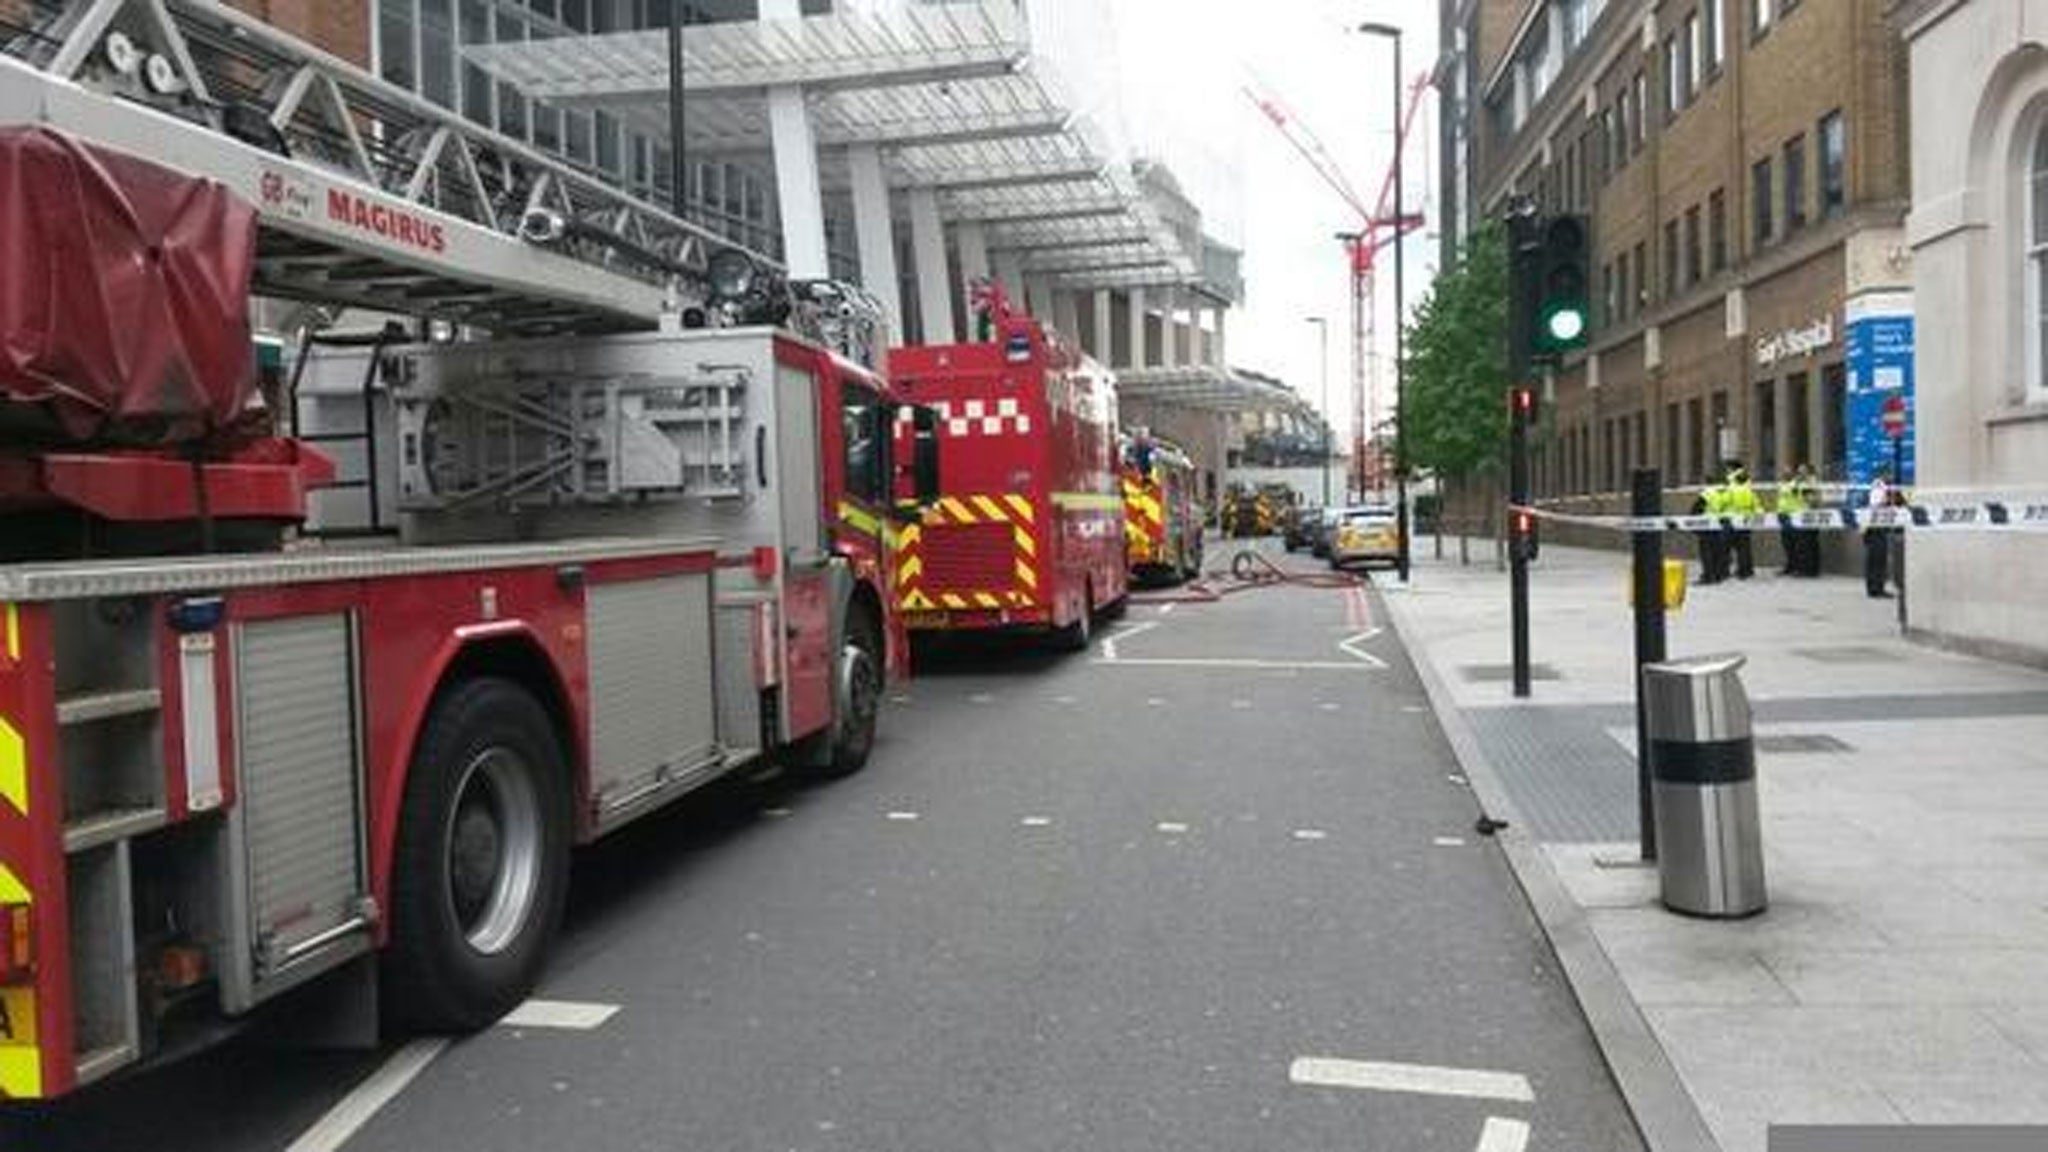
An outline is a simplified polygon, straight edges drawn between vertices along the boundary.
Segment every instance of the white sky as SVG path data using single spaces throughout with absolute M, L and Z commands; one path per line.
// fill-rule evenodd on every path
M 1357 216 L 1308 166 L 1240 90 L 1250 77 L 1274 93 L 1318 136 L 1368 204 L 1374 203 L 1391 159 L 1393 120 L 1389 41 L 1351 31 L 1361 22 L 1380 21 L 1404 27 L 1403 67 L 1411 79 L 1431 68 L 1437 54 L 1437 0 L 1083 0 L 1114 8 L 1123 86 L 1124 130 L 1138 153 L 1163 157 L 1204 212 L 1211 234 L 1243 248 L 1247 301 L 1230 319 L 1229 354 L 1233 364 L 1278 375 L 1314 402 L 1320 390 L 1317 330 L 1304 317 L 1321 314 L 1330 320 L 1330 394 L 1340 437 L 1349 433 L 1349 274 L 1336 232 L 1358 227 Z M 1434 188 L 1438 153 L 1433 92 L 1417 120 L 1406 157 L 1408 205 L 1426 214 L 1425 230 L 1410 237 L 1407 247 L 1407 298 L 1412 308 L 1430 279 L 1437 251 Z M 1391 355 L 1392 252 L 1382 253 L 1380 355 Z M 1390 375 L 1380 387 L 1382 417 L 1391 405 Z

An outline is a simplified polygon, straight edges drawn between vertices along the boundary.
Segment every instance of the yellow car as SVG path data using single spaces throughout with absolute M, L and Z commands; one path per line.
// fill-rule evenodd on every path
M 1380 562 L 1398 564 L 1400 546 L 1399 530 L 1396 509 L 1383 504 L 1344 508 L 1335 530 L 1330 555 L 1331 567 L 1336 568 Z

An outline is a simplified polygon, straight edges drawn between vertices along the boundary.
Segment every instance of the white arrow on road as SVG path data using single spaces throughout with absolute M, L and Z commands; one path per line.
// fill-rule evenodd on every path
M 1349 637 L 1339 643 L 1337 647 L 1372 668 L 1385 669 L 1389 666 L 1383 660 L 1359 646 L 1381 635 L 1383 630 L 1377 626 Z

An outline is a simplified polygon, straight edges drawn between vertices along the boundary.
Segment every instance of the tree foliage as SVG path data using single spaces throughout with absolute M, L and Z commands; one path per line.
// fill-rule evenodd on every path
M 1507 372 L 1506 339 L 1508 284 L 1505 238 L 1501 226 L 1492 223 L 1466 237 L 1454 265 L 1440 272 L 1416 312 L 1406 335 L 1404 424 L 1410 467 L 1429 471 L 1457 485 L 1501 468 L 1507 440 Z

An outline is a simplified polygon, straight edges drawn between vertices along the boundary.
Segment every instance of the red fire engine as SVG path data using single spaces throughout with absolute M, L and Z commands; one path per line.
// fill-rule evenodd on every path
M 1125 437 L 1120 446 L 1121 480 L 1125 506 L 1126 549 L 1131 576 L 1140 581 L 1175 583 L 1200 575 L 1203 555 L 1203 513 L 1196 494 L 1196 469 L 1191 459 L 1178 446 L 1139 430 Z
M 978 343 L 903 348 L 890 353 L 892 379 L 905 401 L 937 411 L 940 498 L 902 536 L 896 600 L 913 631 L 1049 628 L 1067 647 L 1087 647 L 1095 615 L 1123 604 L 1128 584 L 1116 460 L 1117 412 L 1114 380 L 1106 370 L 1038 321 L 1010 310 L 999 285 L 982 289 L 977 308 L 990 338 Z
M 896 397 L 858 358 L 862 333 L 839 306 L 778 308 L 746 253 L 717 252 L 719 292 L 683 326 L 662 322 L 717 248 L 708 236 L 238 14 L 202 0 L 92 0 L 0 60 L 0 278 L 38 287 L 0 297 L 0 752 L 0 1099 L 50 1099 L 219 1031 L 301 989 L 358 1031 L 377 1022 L 379 990 L 416 1027 L 474 1029 L 516 1005 L 537 980 L 563 907 L 571 846 L 596 839 L 719 776 L 767 757 L 826 774 L 853 772 L 869 757 L 886 669 L 904 666 L 888 528 L 912 471 L 928 489 L 937 458 L 928 416 L 907 413 L 917 465 L 895 463 Z M 252 397 L 250 292 L 263 297 L 406 313 L 491 337 L 394 345 L 379 331 L 324 362 L 302 348 L 303 387 Z M 369 539 L 322 542 L 291 532 L 322 484 L 327 520 Z M 224 76 L 275 105 L 207 99 Z M 720 322 L 787 315 L 810 332 Z M 371 124 L 386 163 L 366 163 Z

